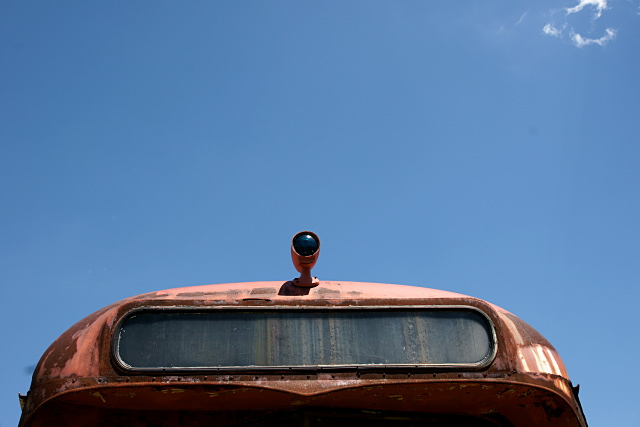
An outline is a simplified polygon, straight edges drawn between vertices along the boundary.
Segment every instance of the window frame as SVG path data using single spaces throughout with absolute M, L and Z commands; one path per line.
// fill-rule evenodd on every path
M 495 360 L 498 350 L 498 342 L 495 325 L 490 316 L 480 308 L 468 305 L 365 305 L 353 306 L 283 305 L 247 306 L 230 306 L 226 305 L 205 307 L 201 306 L 145 306 L 136 308 L 125 313 L 116 324 L 112 331 L 111 344 L 111 352 L 112 360 L 119 369 L 128 373 L 191 373 L 200 372 L 204 373 L 215 372 L 304 372 L 335 371 L 410 370 L 447 370 L 474 371 L 481 370 L 489 366 Z M 291 312 L 318 311 L 351 311 L 355 312 L 364 310 L 371 311 L 404 311 L 413 310 L 436 311 L 471 311 L 480 315 L 488 327 L 490 349 L 486 356 L 481 361 L 474 363 L 435 363 L 413 364 L 368 364 L 269 366 L 237 366 L 189 367 L 135 367 L 127 364 L 120 356 L 119 352 L 120 332 L 126 321 L 134 316 L 148 312 L 199 312 L 203 313 L 218 311 L 287 311 Z

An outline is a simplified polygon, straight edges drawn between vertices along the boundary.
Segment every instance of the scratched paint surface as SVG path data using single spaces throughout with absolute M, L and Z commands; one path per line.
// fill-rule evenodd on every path
M 464 401 L 466 413 L 484 417 L 499 414 L 513 421 L 535 420 L 546 425 L 583 426 L 584 422 L 563 363 L 556 351 L 538 332 L 512 314 L 494 305 L 468 296 L 429 289 L 395 285 L 337 282 L 321 282 L 319 287 L 303 289 L 294 287 L 290 282 L 259 282 L 202 286 L 168 290 L 132 297 L 111 305 L 80 321 L 61 336 L 47 351 L 40 362 L 28 397 L 20 427 L 41 426 L 43 418 L 51 419 L 63 408 L 86 408 L 88 419 L 109 419 L 116 413 L 133 413 L 140 410 L 217 411 L 231 418 L 236 411 L 269 411 L 312 407 L 341 408 L 368 408 L 372 410 L 445 412 L 460 411 L 459 401 Z M 221 372 L 180 372 L 170 375 L 144 373 L 130 374 L 116 367 L 113 361 L 111 338 L 119 323 L 129 312 L 145 307 L 190 307 L 194 308 L 237 307 L 284 307 L 302 309 L 316 307 L 399 306 L 470 307 L 486 314 L 494 326 L 497 342 L 495 359 L 486 368 L 461 370 L 380 369 L 371 371 L 348 369 L 344 371 L 275 372 L 252 369 Z

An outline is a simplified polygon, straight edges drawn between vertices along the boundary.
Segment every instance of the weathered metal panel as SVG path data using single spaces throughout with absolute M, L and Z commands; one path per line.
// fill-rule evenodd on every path
M 166 419 L 179 416 L 169 414 L 179 410 L 232 412 L 236 409 L 255 412 L 307 407 L 348 408 L 438 413 L 452 412 L 478 416 L 488 420 L 501 418 L 517 425 L 586 426 L 563 363 L 556 351 L 538 332 L 509 312 L 479 299 L 444 291 L 399 285 L 321 281 L 319 286 L 308 288 L 297 287 L 290 282 L 262 282 L 212 285 L 174 289 L 141 295 L 117 302 L 85 318 L 73 326 L 49 347 L 37 366 L 19 426 L 55 425 L 58 414 L 73 407 L 79 417 L 85 409 L 86 420 L 112 419 L 124 410 L 142 420 L 146 411 L 168 411 Z M 129 312 L 144 307 L 278 306 L 307 307 L 375 306 L 420 305 L 467 306 L 482 310 L 496 327 L 497 351 L 493 362 L 483 370 L 462 372 L 415 369 L 362 372 L 317 371 L 306 374 L 286 372 L 236 372 L 202 375 L 183 374 L 154 376 L 124 372 L 112 361 L 111 338 L 118 322 Z M 67 421 L 63 425 L 106 425 Z

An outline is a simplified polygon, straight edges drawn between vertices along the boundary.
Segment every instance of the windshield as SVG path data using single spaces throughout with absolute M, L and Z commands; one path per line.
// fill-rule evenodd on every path
M 122 322 L 116 337 L 115 356 L 126 369 L 196 369 L 242 367 L 274 367 L 295 368 L 333 366 L 459 366 L 478 367 L 489 361 L 493 355 L 495 346 L 492 327 L 486 317 L 476 310 L 464 308 L 447 309 L 406 307 L 399 309 L 294 309 L 215 310 L 203 311 L 150 310 L 133 314 Z

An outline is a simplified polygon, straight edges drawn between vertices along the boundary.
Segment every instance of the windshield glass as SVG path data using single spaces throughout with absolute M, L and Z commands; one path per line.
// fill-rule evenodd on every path
M 486 316 L 473 309 L 405 308 L 398 309 L 295 309 L 213 310 L 203 311 L 149 310 L 136 313 L 125 319 L 118 330 L 115 345 L 116 360 L 126 369 L 193 369 L 247 367 L 273 367 L 296 368 L 332 366 L 461 366 L 477 367 L 488 362 L 492 356 L 495 345 L 492 328 Z

